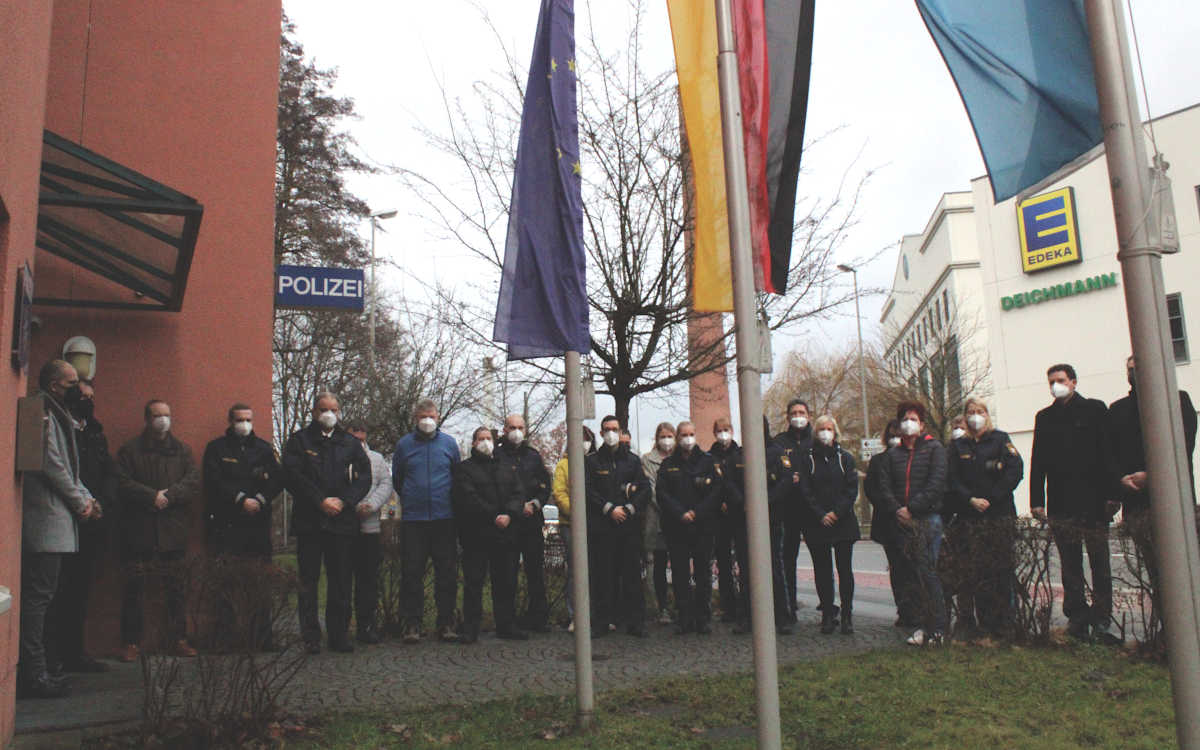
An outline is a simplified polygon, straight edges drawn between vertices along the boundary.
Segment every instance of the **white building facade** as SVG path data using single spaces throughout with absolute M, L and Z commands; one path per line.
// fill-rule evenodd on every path
M 957 356 L 960 363 L 948 368 L 947 387 L 959 387 L 982 396 L 989 403 L 996 427 L 1009 432 L 1028 465 L 1035 413 L 1051 402 L 1045 371 L 1050 365 L 1063 362 L 1076 368 L 1079 394 L 1109 403 L 1129 393 L 1124 363 L 1131 349 L 1106 161 L 1102 154 L 1018 204 L 1017 198 L 994 204 L 987 176 L 973 180 L 970 192 L 944 194 L 922 234 L 903 237 L 892 291 L 880 316 L 887 343 L 885 356 L 895 372 L 908 373 L 932 356 Z M 1181 252 L 1163 258 L 1163 272 L 1179 386 L 1200 397 L 1200 375 L 1192 364 L 1187 315 L 1200 313 L 1200 104 L 1152 121 L 1156 144 L 1168 163 Z M 1019 512 L 1028 513 L 1028 487 L 1024 482 L 1015 495 Z

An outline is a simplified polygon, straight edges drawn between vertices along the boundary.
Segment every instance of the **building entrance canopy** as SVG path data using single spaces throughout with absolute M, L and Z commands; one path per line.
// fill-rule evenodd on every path
M 35 296 L 35 304 L 76 307 L 180 311 L 204 207 L 194 199 L 51 132 L 44 131 L 36 247 L 90 273 L 97 283 L 70 284 L 68 293 L 52 286 L 50 296 Z

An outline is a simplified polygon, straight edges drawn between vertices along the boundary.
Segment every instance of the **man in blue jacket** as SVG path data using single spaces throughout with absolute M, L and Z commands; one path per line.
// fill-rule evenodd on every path
M 457 641 L 454 617 L 457 589 L 456 539 L 451 502 L 452 470 L 460 460 L 459 447 L 454 439 L 438 429 L 439 416 L 437 406 L 432 400 L 423 399 L 415 406 L 413 416 L 417 428 L 399 440 L 393 454 L 392 480 L 401 505 L 402 585 L 401 612 L 404 622 L 403 641 L 410 644 L 419 642 L 421 621 L 424 605 L 424 574 L 428 558 L 433 558 L 438 637 L 444 641 Z

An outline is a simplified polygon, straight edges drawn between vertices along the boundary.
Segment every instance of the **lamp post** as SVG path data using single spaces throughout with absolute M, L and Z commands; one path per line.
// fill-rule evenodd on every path
M 376 370 L 375 338 L 376 288 L 375 264 L 376 260 L 375 251 L 375 238 L 378 221 L 392 218 L 397 215 L 397 210 L 389 210 L 370 214 L 371 236 L 370 251 L 371 255 L 370 264 L 371 277 L 370 282 L 370 291 L 368 319 L 369 333 L 369 360 L 372 373 Z
M 837 264 L 837 270 L 852 274 L 853 281 L 858 339 L 860 377 L 863 419 L 863 440 L 868 439 L 870 435 L 869 418 L 864 353 L 859 296 L 857 281 L 857 269 L 845 264 Z

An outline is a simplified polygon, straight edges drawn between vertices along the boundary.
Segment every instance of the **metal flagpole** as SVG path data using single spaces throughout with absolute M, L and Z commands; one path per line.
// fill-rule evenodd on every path
M 565 358 L 568 475 L 571 504 L 571 564 L 574 583 L 573 589 L 576 687 L 577 691 L 577 726 L 584 730 L 592 724 L 595 712 L 593 679 L 587 529 L 583 435 L 583 413 L 581 393 L 581 356 L 579 352 L 566 351 Z
M 738 73 L 730 0 L 715 0 L 717 29 L 719 79 L 732 270 L 739 401 L 745 463 L 744 478 L 748 535 L 752 633 L 754 656 L 758 748 L 779 748 L 781 744 L 775 625 L 767 496 L 765 445 L 762 424 L 761 376 L 755 361 L 759 352 L 751 254 L 750 211 Z
M 1150 230 L 1152 180 L 1143 137 L 1124 26 L 1124 9 L 1121 0 L 1087 0 L 1086 9 L 1117 232 L 1132 347 L 1136 363 L 1136 388 L 1151 497 L 1154 545 L 1161 573 L 1160 583 L 1178 740 L 1183 750 L 1200 750 L 1200 549 L 1195 532 L 1195 509 L 1193 505 L 1172 348 L 1169 337 L 1161 262 L 1162 244 L 1155 244 L 1160 232 Z

